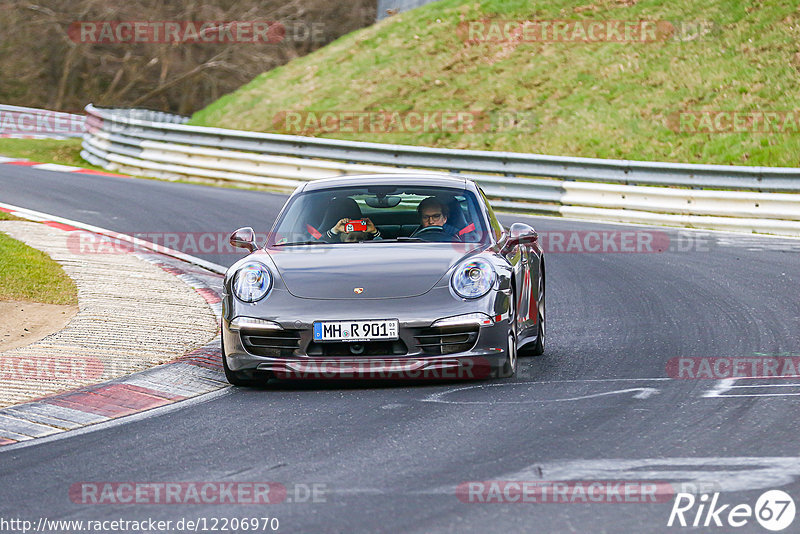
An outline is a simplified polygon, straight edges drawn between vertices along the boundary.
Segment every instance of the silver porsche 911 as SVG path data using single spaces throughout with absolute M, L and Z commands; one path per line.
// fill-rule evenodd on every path
M 473 182 L 456 176 L 407 174 L 351 176 L 314 181 L 302 185 L 288 198 L 263 246 L 256 246 L 253 228 L 242 228 L 231 234 L 231 243 L 252 253 L 232 265 L 225 275 L 222 308 L 222 353 L 226 378 L 236 386 L 252 385 L 273 378 L 318 378 L 473 379 L 514 376 L 518 353 L 542 354 L 545 346 L 545 259 L 534 229 L 519 222 L 506 229 L 498 221 L 481 189 Z

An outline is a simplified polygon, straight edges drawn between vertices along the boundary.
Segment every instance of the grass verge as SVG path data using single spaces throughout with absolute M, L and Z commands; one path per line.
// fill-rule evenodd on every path
M 26 139 L 0 138 L 0 155 L 45 163 L 53 163 L 74 166 L 107 172 L 102 168 L 90 164 L 80 156 L 82 139 L 74 138 L 61 140 L 53 139 Z
M 77 304 L 77 289 L 73 280 L 65 273 L 60 265 L 46 254 L 28 246 L 0 232 L 0 301 L 23 301 L 56 304 L 73 305 Z M 0 211 L 0 220 L 17 220 L 19 219 Z
M 557 155 L 699 163 L 780 166 L 800 166 L 800 125 L 777 132 L 702 133 L 677 129 L 673 121 L 682 112 L 780 112 L 800 109 L 800 13 L 795 0 L 777 0 L 755 3 L 742 0 L 638 0 L 487 0 L 483 1 L 441 0 L 347 35 L 321 49 L 268 72 L 195 114 L 191 124 L 345 139 L 455 148 L 502 150 Z M 671 24 L 677 31 L 670 37 L 651 42 L 538 42 L 516 38 L 501 42 L 471 41 L 465 37 L 464 23 L 485 20 L 653 21 Z M 371 132 L 363 127 L 354 132 L 328 131 L 304 119 L 299 129 L 287 131 L 286 113 L 298 112 L 378 112 L 475 111 L 520 122 L 486 132 L 414 131 Z

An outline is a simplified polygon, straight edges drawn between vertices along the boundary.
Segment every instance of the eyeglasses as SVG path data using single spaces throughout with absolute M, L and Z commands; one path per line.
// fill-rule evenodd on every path
M 443 217 L 443 213 L 438 213 L 434 214 L 430 214 L 428 215 L 423 214 L 421 217 L 422 221 L 434 221 L 439 220 Z

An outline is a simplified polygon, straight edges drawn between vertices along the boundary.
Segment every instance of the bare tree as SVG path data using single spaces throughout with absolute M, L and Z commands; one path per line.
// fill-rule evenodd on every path
M 375 0 L 217 0 L 131 0 L 124 2 L 113 0 L 0 0 L 0 102 L 62 110 L 77 111 L 90 102 L 105 106 L 138 106 L 186 114 L 190 114 L 262 73 L 308 53 L 349 32 L 373 23 L 375 16 Z M 259 22 L 272 21 L 275 30 L 286 29 L 280 42 L 155 42 L 145 39 L 100 41 L 82 38 L 75 30 L 80 22 L 117 23 L 127 21 L 194 23 L 195 28 L 208 21 L 218 22 L 217 29 L 222 32 L 231 21 Z

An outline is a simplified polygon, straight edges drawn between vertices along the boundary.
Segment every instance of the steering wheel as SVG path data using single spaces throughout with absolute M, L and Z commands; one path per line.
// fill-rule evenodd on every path
M 457 241 L 462 241 L 459 236 L 450 234 L 450 233 L 444 230 L 442 226 L 437 226 L 433 225 L 433 226 L 422 227 L 416 230 L 410 237 L 416 237 L 430 241 L 450 241 L 454 239 Z M 437 239 L 437 238 L 444 237 L 448 239 Z

